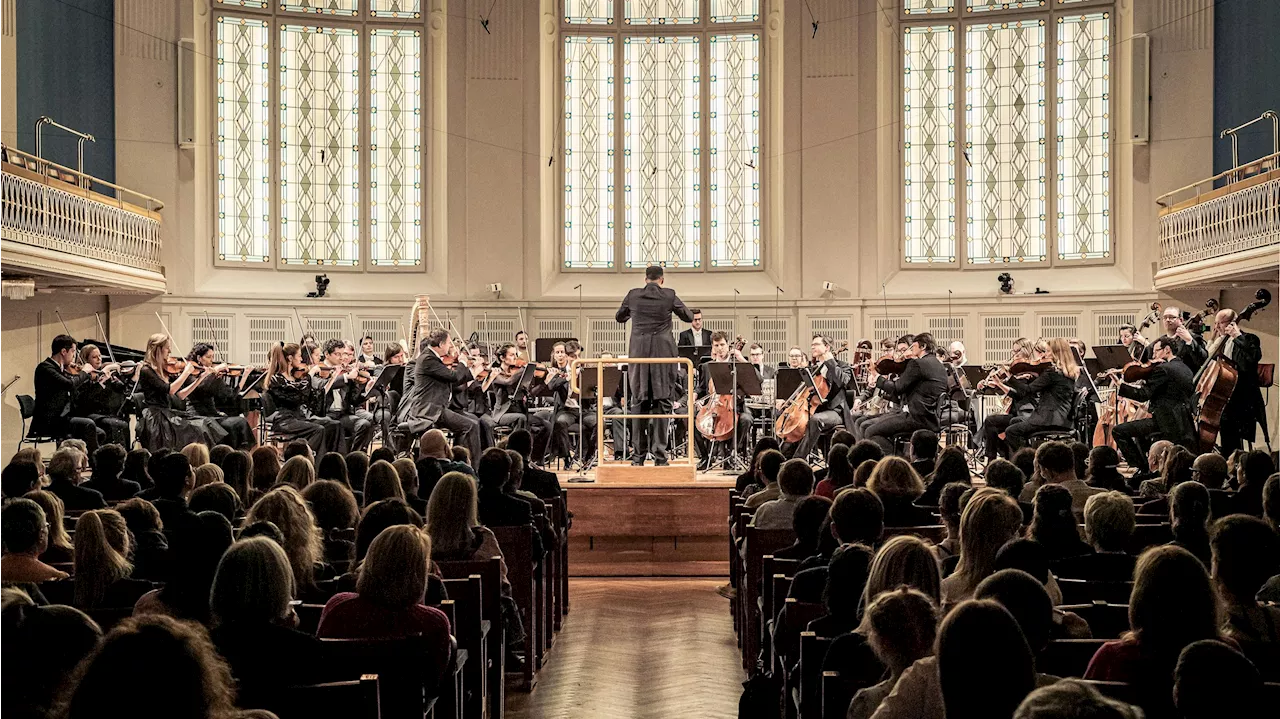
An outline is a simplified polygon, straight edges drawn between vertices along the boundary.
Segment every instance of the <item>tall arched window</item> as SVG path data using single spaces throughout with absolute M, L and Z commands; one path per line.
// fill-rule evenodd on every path
M 561 0 L 562 110 L 557 140 L 562 143 L 562 194 L 561 267 L 572 270 L 613 270 L 658 264 L 677 269 L 759 268 L 762 255 L 762 49 L 760 0 Z

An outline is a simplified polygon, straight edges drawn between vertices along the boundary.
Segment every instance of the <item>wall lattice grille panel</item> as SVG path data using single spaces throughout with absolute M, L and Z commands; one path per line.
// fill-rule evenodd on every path
M 843 343 L 851 342 L 850 319 L 843 317 L 812 317 L 810 321 L 810 336 L 799 338 L 799 344 L 807 357 L 809 356 L 812 337 L 816 335 L 823 335 L 829 338 L 833 344 L 833 349 Z
M 248 319 L 249 337 L 249 363 L 254 365 L 265 364 L 268 360 L 271 347 L 280 343 L 296 341 L 297 337 L 290 337 L 290 331 L 292 323 L 290 317 L 252 317 Z
M 789 319 L 785 317 L 754 317 L 752 321 L 752 334 L 747 340 L 760 344 L 764 352 L 764 359 L 767 364 L 776 364 L 781 361 L 785 361 L 788 347 L 787 343 L 789 335 Z
M 1056 337 L 1070 338 L 1078 336 L 1079 326 L 1079 315 L 1040 315 L 1039 320 L 1039 337 L 1047 340 Z
M 736 319 L 731 317 L 719 317 L 717 318 L 708 318 L 704 319 L 703 324 L 704 328 L 711 331 L 713 334 L 718 331 L 723 331 L 728 337 L 731 345 L 737 333 Z
M 233 321 L 232 317 L 200 314 L 189 316 L 191 345 L 201 342 L 210 343 L 216 347 L 215 357 L 217 361 L 229 361 L 232 357 L 231 337 Z
M 1096 325 L 1097 331 L 1096 342 L 1098 346 L 1119 344 L 1119 328 L 1123 325 L 1136 325 L 1137 314 L 1132 312 L 1126 313 L 1120 312 L 1096 314 Z
M 560 319 L 538 318 L 537 323 L 537 328 L 534 340 L 542 338 L 552 338 L 556 339 L 577 338 L 576 325 L 576 319 Z M 598 350 L 593 347 L 587 347 L 588 356 L 593 356 Z
M 873 319 L 873 346 L 878 347 L 880 341 L 886 339 L 895 340 L 911 332 L 911 319 L 906 317 L 878 317 Z
M 360 336 L 352 339 L 357 345 L 357 353 L 359 353 L 359 340 L 366 336 L 372 337 L 374 344 L 374 353 L 380 357 L 388 344 L 399 341 L 401 320 L 397 318 L 378 318 L 362 317 L 359 319 L 360 325 Z
M 983 317 L 983 363 L 1007 362 L 1015 340 L 1022 336 L 1021 323 L 1021 316 L 993 316 Z
M 927 321 L 928 331 L 934 335 L 935 340 L 939 346 L 944 347 L 955 341 L 965 343 L 965 317 L 930 317 Z
M 316 341 L 320 345 L 331 339 L 349 339 L 346 335 L 347 326 L 343 317 L 326 317 L 304 316 L 304 320 L 314 334 Z
M 591 356 L 606 352 L 619 356 L 627 354 L 627 346 L 629 325 L 617 323 L 613 318 L 589 318 L 589 325 L 590 330 L 589 339 Z
M 519 319 L 514 317 L 480 317 L 475 319 L 475 330 L 479 337 L 479 341 L 484 344 L 491 344 L 496 346 L 509 342 L 513 342 Z

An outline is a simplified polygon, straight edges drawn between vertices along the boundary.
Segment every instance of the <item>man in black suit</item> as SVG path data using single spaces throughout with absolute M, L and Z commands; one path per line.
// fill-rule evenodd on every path
M 67 511 L 82 511 L 105 508 L 106 504 L 100 492 L 80 486 L 83 479 L 90 469 L 87 457 L 77 449 L 69 447 L 57 450 L 51 459 L 47 472 L 50 482 L 47 490 L 59 497 Z
M 73 364 L 76 353 L 76 341 L 71 336 L 63 334 L 55 337 L 51 344 L 51 355 L 36 366 L 34 377 L 35 404 L 29 434 L 37 436 L 49 436 L 59 439 L 73 437 L 83 440 L 91 457 L 101 441 L 105 441 L 105 434 L 89 417 L 71 417 L 72 396 L 79 384 L 90 376 L 85 372 L 77 376 L 69 374 L 67 368 Z
M 1258 380 L 1257 369 L 1261 356 L 1260 340 L 1256 335 L 1242 331 L 1238 325 L 1238 315 L 1233 309 L 1223 309 L 1216 314 L 1214 327 L 1215 341 L 1209 352 L 1210 358 L 1220 354 L 1234 364 L 1238 374 L 1237 382 L 1222 415 L 1219 433 L 1222 454 L 1227 455 L 1241 447 L 1244 440 L 1253 440 L 1258 422 L 1266 422 L 1265 408 Z
M 481 453 L 480 422 L 476 417 L 449 409 L 454 387 L 472 380 L 472 374 L 465 364 L 458 360 L 459 353 L 446 330 L 436 329 L 428 335 L 426 348 L 415 361 L 412 386 L 407 388 L 401 401 L 397 423 L 398 428 L 414 437 L 433 427 L 453 431 L 455 445 L 467 446 L 473 458 Z
M 872 439 L 891 448 L 892 437 L 899 434 L 913 432 L 918 429 L 928 429 L 936 433 L 940 430 L 937 415 L 938 402 L 943 399 L 948 387 L 946 370 L 935 354 L 936 343 L 932 334 L 926 332 L 915 335 L 904 356 L 909 360 L 901 374 L 893 380 L 875 374 L 874 365 L 871 371 L 875 386 L 882 391 L 900 399 L 907 411 L 883 415 L 866 426 L 863 435 L 867 439 Z
M 1165 335 L 1152 342 L 1154 367 L 1142 387 L 1121 383 L 1118 390 L 1123 397 L 1149 403 L 1151 417 L 1120 424 L 1113 429 L 1113 438 L 1129 466 L 1141 472 L 1148 472 L 1146 450 L 1152 443 L 1154 434 L 1158 432 L 1162 438 L 1185 446 L 1193 442 L 1194 430 L 1192 411 L 1197 401 L 1196 387 L 1192 371 L 1182 360 L 1174 356 L 1175 338 Z
M 1162 320 L 1166 335 L 1172 341 L 1171 348 L 1173 356 L 1179 359 L 1194 373 L 1198 371 L 1208 357 L 1206 342 L 1199 332 L 1192 333 L 1183 323 L 1181 309 L 1171 306 L 1165 308 L 1162 314 Z M 1150 343 L 1143 351 L 1142 361 L 1150 361 L 1154 356 L 1154 343 Z
M 684 321 L 694 322 L 694 315 L 677 296 L 674 290 L 664 288 L 663 267 L 654 265 L 647 268 L 645 287 L 630 290 L 615 316 L 617 323 L 633 322 L 629 343 L 629 355 L 634 358 L 677 357 L 676 347 L 672 339 L 672 313 Z M 678 384 L 676 367 L 669 364 L 630 363 L 627 369 L 633 412 L 637 414 L 670 414 Z M 647 420 L 633 420 L 632 437 L 634 451 L 632 465 L 642 465 L 651 450 L 657 466 L 668 465 L 666 446 L 667 419 Z
M 776 378 L 777 366 L 771 363 L 766 363 L 764 359 L 764 349 L 759 343 L 752 343 L 749 348 L 749 361 L 757 367 L 757 371 L 760 376 L 761 380 L 771 380 Z
M 680 333 L 678 343 L 681 346 L 709 346 L 712 342 L 713 333 L 709 330 L 703 328 L 703 321 L 701 309 L 691 309 L 692 316 L 691 325 L 691 329 L 686 329 Z
M 845 387 L 849 382 L 851 370 L 847 365 L 837 360 L 833 354 L 830 339 L 822 335 L 814 335 L 811 339 L 811 357 L 816 366 L 813 371 L 815 378 L 820 375 L 825 378 L 829 393 L 811 414 L 804 436 L 795 446 L 791 457 L 807 461 L 810 453 L 816 446 L 821 436 L 832 431 L 837 426 L 842 424 L 848 427 L 851 421 Z

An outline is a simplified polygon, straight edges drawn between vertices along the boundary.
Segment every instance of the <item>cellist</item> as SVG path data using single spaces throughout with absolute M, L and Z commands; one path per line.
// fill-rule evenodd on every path
M 1175 337 L 1164 335 L 1150 343 L 1153 366 L 1141 387 L 1122 382 L 1117 389 L 1121 396 L 1149 404 L 1151 417 L 1118 424 L 1112 431 L 1113 438 L 1129 466 L 1144 474 L 1148 473 L 1147 451 L 1153 440 L 1152 435 L 1158 432 L 1161 438 L 1190 447 L 1194 433 L 1192 410 L 1196 403 L 1196 388 L 1192 370 L 1179 358 L 1174 355 Z
M 848 365 L 837 360 L 833 353 L 830 339 L 821 334 L 812 336 L 810 355 L 814 376 L 823 376 L 829 389 L 827 396 L 811 413 L 804 437 L 795 445 L 791 457 L 807 460 L 823 434 L 831 432 L 838 425 L 850 426 L 850 411 L 845 388 L 851 376 L 851 370 Z
M 712 333 L 710 362 L 747 362 L 740 348 L 730 348 L 727 334 L 722 331 Z M 706 471 L 710 466 L 713 454 L 718 451 L 728 451 L 728 442 L 720 441 L 713 441 L 699 431 L 694 434 L 699 460 L 699 471 Z M 739 394 L 736 398 L 738 444 L 740 454 L 746 451 L 753 415 L 745 405 L 745 397 Z M 709 371 L 700 371 L 697 375 L 695 385 L 695 396 L 700 406 L 712 394 L 720 394 L 711 379 Z M 757 369 L 757 379 L 761 378 Z M 731 391 L 733 388 L 722 388 Z
M 1224 308 L 1217 313 L 1213 330 L 1215 338 L 1207 353 L 1211 359 L 1220 354 L 1234 364 L 1238 374 L 1235 387 L 1223 411 L 1219 431 L 1221 450 L 1224 456 L 1241 447 L 1243 439 L 1252 441 L 1255 434 L 1258 417 L 1266 417 L 1261 411 L 1263 402 L 1256 369 L 1262 354 L 1259 338 L 1240 329 L 1236 311 Z

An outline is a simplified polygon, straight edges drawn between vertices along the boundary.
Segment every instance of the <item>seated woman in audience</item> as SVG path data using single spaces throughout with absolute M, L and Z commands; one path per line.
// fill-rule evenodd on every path
M 299 455 L 288 459 L 284 463 L 277 478 L 276 485 L 290 485 L 300 492 L 316 480 L 315 470 L 310 459 Z
M 235 449 L 230 444 L 218 444 L 209 449 L 209 462 L 220 466 L 224 457 Z
M 1270 577 L 1280 572 L 1280 538 L 1263 520 L 1245 515 L 1231 515 L 1214 522 L 1212 537 L 1212 576 L 1222 602 L 1225 619 L 1224 631 L 1227 637 L 1235 640 L 1268 682 L 1280 682 L 1280 607 L 1261 604 L 1255 597 Z
M 1180 484 L 1173 489 L 1169 496 L 1169 516 L 1173 538 L 1170 544 L 1186 549 L 1198 558 L 1207 569 L 1211 565 L 1210 543 L 1208 527 L 1211 513 L 1211 499 L 1208 490 L 1198 482 L 1189 481 Z
M 294 587 L 292 573 L 285 553 L 277 543 L 265 536 L 239 540 L 229 548 L 219 562 L 211 589 L 210 601 L 213 627 L 210 636 L 220 655 L 225 658 L 238 684 L 240 704 L 249 707 L 270 707 L 274 694 L 289 686 L 319 683 L 325 679 L 321 657 L 322 645 L 314 636 L 296 630 L 297 618 L 291 605 Z
M 0 491 L 5 499 L 23 496 L 32 491 L 39 489 L 41 484 L 41 472 L 34 463 L 24 459 L 13 458 L 4 468 L 0 475 Z
M 777 477 L 785 458 L 779 450 L 766 450 L 759 459 L 759 481 L 763 483 L 763 489 L 748 496 L 744 501 L 743 509 L 753 511 L 766 502 L 776 499 L 782 494 L 777 482 Z
M 331 480 L 349 486 L 349 480 L 345 456 L 338 452 L 329 452 L 321 457 L 316 469 L 317 480 Z
M 102 638 L 101 628 L 82 611 L 63 605 L 37 606 L 24 591 L 6 586 L 0 593 L 0 605 L 3 616 L 5 656 L 11 657 L 3 663 L 3 707 L 4 716 L 31 719 L 49 717 L 62 696 L 78 664 L 96 650 Z
M 80 517 L 77 523 L 77 539 L 75 547 L 74 602 L 80 609 L 132 607 L 139 598 L 152 589 L 152 583 L 131 578 L 132 567 L 128 560 L 130 552 L 130 534 L 124 519 L 118 512 L 111 510 L 91 510 Z
M 58 496 L 46 490 L 37 490 L 26 493 L 25 497 L 37 503 L 44 511 L 49 525 L 48 536 L 48 547 L 38 558 L 47 564 L 65 564 L 73 561 L 74 551 L 72 540 L 66 528 L 63 502 Z
M 128 451 L 121 477 L 124 480 L 137 483 L 142 491 L 150 489 L 153 484 L 148 472 L 148 466 L 151 455 L 149 450 L 140 447 Z
M 796 537 L 792 545 L 773 552 L 774 558 L 802 560 L 816 554 L 823 521 L 827 518 L 833 503 L 830 499 L 818 496 L 808 496 L 798 501 L 792 520 L 792 527 Z
M 426 510 L 426 500 L 418 495 L 419 482 L 416 464 L 408 458 L 400 458 L 391 463 L 399 478 L 406 502 L 420 514 L 424 514 Z
M 953 482 L 943 488 L 939 496 L 939 509 L 940 517 L 946 531 L 946 535 L 942 542 L 935 546 L 935 551 L 939 563 L 955 555 L 959 548 L 959 526 L 962 509 L 961 498 L 971 487 L 969 483 Z
M 258 494 L 251 489 L 252 466 L 252 458 L 249 452 L 244 450 L 233 450 L 225 455 L 218 464 L 223 472 L 223 479 L 226 484 L 233 489 L 244 506 L 250 506 L 257 498 Z
M 285 537 L 284 549 L 289 559 L 293 573 L 296 598 L 306 601 L 318 599 L 322 602 L 326 598 L 319 593 L 316 584 L 318 566 L 321 574 L 327 573 L 328 567 L 322 563 L 323 553 L 323 539 L 321 530 L 316 525 L 315 518 L 300 492 L 290 484 L 279 485 L 260 499 L 247 514 L 244 521 L 246 525 L 265 520 L 274 523 L 281 531 Z
M 862 625 L 869 644 L 876 656 L 888 670 L 888 678 L 875 685 L 859 690 L 854 696 L 846 714 L 847 719 L 869 719 L 883 700 L 893 689 L 902 673 L 915 662 L 932 654 L 937 629 L 938 611 L 936 603 L 922 592 L 904 586 L 897 589 L 877 595 L 867 608 Z
M 915 500 L 924 492 L 923 481 L 907 460 L 900 457 L 890 456 L 882 459 L 877 463 L 866 485 L 883 503 L 885 511 L 885 525 L 891 527 L 903 527 L 932 525 L 935 521 L 930 510 L 914 505 Z
M 263 445 L 252 450 L 250 454 L 252 467 L 251 478 L 251 486 L 254 491 L 254 500 L 272 489 L 282 469 L 279 452 L 276 447 L 269 445 Z
M 935 507 L 939 506 L 941 490 L 949 483 L 962 483 L 967 485 L 971 483 L 971 473 L 963 450 L 958 447 L 949 447 L 936 457 L 932 473 L 928 476 L 924 493 L 916 500 L 916 504 L 925 507 Z
M 1013 453 L 1009 459 L 1022 473 L 1025 481 L 1030 482 L 1032 477 L 1035 472 L 1035 449 L 1030 447 L 1025 447 Z
M 1015 500 L 1002 491 L 988 488 L 976 489 L 962 513 L 960 524 L 960 558 L 954 573 L 942 580 L 941 587 L 943 608 L 949 608 L 970 597 L 979 582 L 991 573 L 996 554 L 1003 545 L 1020 534 L 1022 525 L 1022 512 Z
M 360 520 L 356 531 L 355 548 L 357 566 L 364 559 L 373 540 L 385 529 L 392 526 L 403 525 L 421 529 L 426 525 L 423 517 L 401 500 L 387 499 L 376 503 L 367 508 Z M 438 568 L 433 561 L 424 603 L 429 606 L 437 606 L 448 597 Z M 337 585 L 340 591 L 353 591 L 359 572 L 349 572 L 338 578 Z
M 190 510 L 197 513 L 204 511 L 213 511 L 221 514 L 233 523 L 238 519 L 241 511 L 240 499 L 229 485 L 223 482 L 217 482 L 197 487 L 192 493 L 189 502 Z
M 767 450 L 779 450 L 780 446 L 776 438 L 770 437 L 762 437 L 756 444 L 753 451 L 752 460 L 749 468 L 737 477 L 735 485 L 735 490 L 739 495 L 744 497 L 764 487 L 758 481 L 758 470 L 760 457 Z M 836 444 L 833 436 L 832 445 Z
M 1240 652 L 1224 643 L 1212 640 L 1200 640 L 1190 644 L 1182 651 L 1174 671 L 1173 702 L 1180 719 L 1218 719 L 1224 717 L 1240 717 L 1263 716 L 1268 703 L 1262 677 L 1253 663 Z
M 1092 448 L 1089 452 L 1084 479 L 1089 486 L 1110 491 L 1127 492 L 1127 487 L 1124 476 L 1118 471 L 1120 460 L 1119 454 L 1113 446 L 1103 444 Z
M 191 526 L 173 535 L 170 553 L 170 573 L 166 583 L 160 588 L 144 594 L 134 606 L 134 614 L 161 614 L 180 619 L 207 624 L 209 620 L 209 594 L 216 568 L 223 554 L 233 541 L 232 527 L 225 517 L 215 512 L 204 512 L 197 515 Z
M 869 459 L 864 461 L 855 467 L 852 487 L 857 488 L 866 488 L 870 477 L 879 461 Z
M 131 498 L 143 489 L 137 484 L 121 477 L 127 456 L 125 449 L 120 445 L 111 443 L 100 446 L 94 454 L 94 468 L 92 478 L 84 483 L 84 487 L 98 491 L 107 502 L 116 502 Z
M 1051 636 L 1055 639 L 1085 639 L 1092 638 L 1091 628 L 1085 620 L 1075 613 L 1057 608 L 1062 602 L 1062 592 L 1049 568 L 1048 558 L 1044 548 L 1032 539 L 1015 539 L 1004 546 L 997 554 L 993 569 L 996 574 L 1008 569 L 1014 569 L 1030 576 L 1036 581 L 1049 599 L 1052 610 Z M 1038 652 L 1040 648 L 1033 645 L 1033 650 Z
M 1081 539 L 1073 510 L 1073 499 L 1071 493 L 1065 488 L 1056 484 L 1046 484 L 1036 492 L 1034 500 L 1034 512 L 1027 536 L 1043 545 L 1051 561 L 1092 553 L 1092 548 Z
M 1172 713 L 1171 696 L 1173 670 L 1182 649 L 1196 640 L 1221 638 L 1216 596 L 1205 568 L 1192 554 L 1181 548 L 1168 545 L 1149 549 L 1140 556 L 1135 571 L 1135 582 L 1129 602 L 1130 630 L 1118 640 L 1106 642 L 1089 662 L 1083 678 L 1132 683 L 1141 699 L 1140 706 L 1151 716 L 1167 716 Z
M 360 450 L 355 450 L 347 453 L 344 457 L 346 463 L 349 486 L 357 496 L 363 490 L 365 478 L 370 462 L 368 454 Z
M 1127 553 L 1135 528 L 1135 512 L 1132 499 L 1118 491 L 1111 490 L 1089 497 L 1086 503 L 1084 514 L 1085 535 L 1094 552 L 1056 561 L 1052 565 L 1053 571 L 1059 576 L 1077 579 L 1114 582 L 1132 581 L 1136 557 Z
M 126 619 L 109 632 L 97 652 L 81 665 L 74 685 L 59 715 L 60 719 L 96 719 L 100 717 L 198 717 L 202 719 L 235 719 L 246 716 L 234 707 L 235 686 L 228 668 L 213 646 L 204 628 L 164 616 L 148 615 Z
M 384 461 L 388 463 L 394 462 L 395 458 L 395 451 L 389 446 L 383 445 L 371 451 L 370 456 L 370 460 L 371 464 L 380 461 Z
M 117 505 L 115 509 L 124 519 L 133 539 L 133 553 L 131 559 L 133 566 L 132 576 L 137 579 L 143 579 L 155 582 L 164 581 L 168 573 L 168 561 L 169 543 L 163 532 L 163 525 L 159 513 L 153 504 L 143 499 L 134 498 Z
M 1065 679 L 1050 685 L 1043 686 L 1028 694 L 1013 715 L 1013 719 L 1080 719 L 1084 717 L 1091 719 L 1143 719 L 1141 711 L 1127 704 L 1105 697 L 1091 685 L 1076 679 Z
M 320 618 L 317 635 L 322 638 L 393 638 L 421 634 L 432 649 L 429 665 L 421 669 L 428 678 L 443 679 L 450 655 L 450 627 L 446 615 L 438 609 L 423 604 L 430 572 L 431 540 L 425 532 L 412 526 L 398 525 L 383 530 L 374 540 L 360 566 L 355 592 L 339 592 L 327 602 Z
M 429 498 L 435 485 L 444 474 L 454 471 L 475 477 L 475 472 L 470 464 L 455 461 L 444 433 L 437 429 L 426 431 L 420 438 L 418 444 L 418 457 L 416 461 L 419 481 L 419 497 Z
M 1262 517 L 1262 491 L 1267 479 L 1276 469 L 1275 465 L 1267 451 L 1255 449 L 1247 453 L 1239 463 L 1240 469 L 1238 473 L 1239 485 L 1231 507 L 1232 513 L 1245 514 L 1258 517 Z
M 1167 495 L 1180 483 L 1191 480 L 1195 457 L 1190 451 L 1180 446 L 1175 446 L 1166 453 L 1159 479 L 1142 481 L 1138 494 L 1147 501 L 1141 503 L 1137 514 L 1165 515 L 1168 511 Z
M 806 630 L 814 632 L 821 637 L 836 637 L 854 630 L 860 621 L 860 600 L 866 587 L 872 560 L 872 551 L 863 545 L 845 545 L 834 553 L 828 567 L 827 578 L 822 598 L 826 613 L 808 623 Z
M 197 466 L 193 469 L 194 477 L 194 487 L 199 488 L 211 484 L 224 482 L 224 475 L 221 467 L 211 462 L 203 465 Z
M 198 467 L 210 462 L 210 455 L 208 446 L 200 442 L 190 442 L 182 448 L 181 453 L 186 456 L 192 467 Z
M 404 500 L 405 498 L 398 474 L 392 464 L 384 460 L 379 460 L 372 463 L 367 473 L 364 486 L 364 502 L 366 507 L 378 501 L 390 498 Z
M 307 487 L 301 494 L 307 502 L 324 537 L 324 560 L 332 565 L 348 564 L 355 559 L 354 529 L 360 514 L 354 496 L 347 487 L 335 480 L 321 479 Z
M 778 498 L 764 503 L 757 507 L 753 516 L 753 525 L 758 529 L 785 529 L 791 527 L 795 509 L 800 501 L 811 494 L 813 487 L 813 471 L 804 460 L 792 459 L 783 464 L 778 474 L 777 483 L 780 493 Z
M 817 496 L 832 499 L 839 490 L 852 484 L 853 478 L 853 468 L 849 462 L 849 447 L 844 444 L 832 443 L 827 455 L 827 465 L 825 477 L 815 485 L 813 494 Z
M 62 447 L 51 458 L 48 470 L 48 490 L 59 497 L 67 510 L 75 512 L 107 507 L 101 493 L 83 486 L 84 479 L 90 470 L 88 458 L 82 451 L 73 447 Z
M 25 498 L 17 498 L 6 503 L 0 511 L 0 539 L 3 545 L 3 553 L 0 557 L 0 580 L 6 583 L 38 583 L 68 578 L 68 574 L 44 563 L 39 558 L 48 546 L 49 526 L 45 512 L 36 502 Z
M 943 620 L 938 633 L 937 651 L 939 679 L 946 717 L 981 717 L 995 719 L 1010 718 L 1018 705 L 1035 688 L 1036 679 L 1032 654 L 1025 638 L 1013 615 L 1002 605 L 989 599 L 963 602 Z

